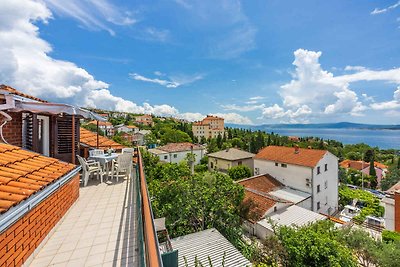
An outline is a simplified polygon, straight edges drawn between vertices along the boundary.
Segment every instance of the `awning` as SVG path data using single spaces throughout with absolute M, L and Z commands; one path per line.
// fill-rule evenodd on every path
M 30 102 L 24 102 L 16 100 L 14 108 L 8 109 L 8 111 L 13 112 L 22 112 L 41 113 L 50 114 L 54 115 L 61 114 L 75 115 L 94 120 L 101 121 L 108 121 L 96 113 L 79 107 L 67 104 L 50 103 Z

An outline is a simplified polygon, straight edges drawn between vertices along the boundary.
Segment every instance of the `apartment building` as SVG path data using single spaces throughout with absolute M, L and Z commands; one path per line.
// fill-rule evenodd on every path
M 219 134 L 220 136 L 224 135 L 225 132 L 224 127 L 224 119 L 216 116 L 208 115 L 202 121 L 194 122 L 192 126 L 193 135 L 198 139 L 202 138 L 203 137 L 207 139 L 210 138 L 217 138 Z
M 152 116 L 148 114 L 144 114 L 146 115 L 138 116 L 136 117 L 135 120 L 136 123 L 141 125 L 150 126 L 154 126 L 154 124 Z
M 334 213 L 338 208 L 338 158 L 327 150 L 305 149 L 294 147 L 269 146 L 262 149 L 254 158 L 254 175 L 263 174 L 269 174 L 283 184 L 291 188 L 307 193 L 311 195 L 310 202 L 310 210 L 329 215 Z

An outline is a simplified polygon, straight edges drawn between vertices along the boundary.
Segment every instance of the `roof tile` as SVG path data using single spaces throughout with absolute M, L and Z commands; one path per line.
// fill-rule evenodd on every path
M 159 150 L 160 150 L 168 152 L 177 152 L 186 151 L 190 151 L 193 146 L 193 150 L 197 150 L 204 149 L 204 147 L 200 145 L 187 142 L 182 142 L 184 143 L 170 143 L 166 145 L 159 147 L 156 148 Z
M 291 164 L 308 167 L 314 168 L 318 163 L 328 151 L 326 150 L 308 149 L 298 148 L 298 153 L 295 153 L 295 147 L 273 146 L 268 146 L 259 151 L 259 152 L 255 157 L 255 159 L 259 159 L 273 161 L 283 163 Z
M 14 206 L 39 190 L 71 171 L 75 166 L 71 164 L 59 161 L 55 159 L 46 157 L 36 153 L 24 150 L 18 147 L 2 143 L 0 143 L 0 213 L 6 212 L 10 207 Z
M 80 128 L 80 142 L 85 145 L 94 148 L 98 147 L 97 146 L 97 134 L 88 130 L 84 128 Z M 100 135 L 98 136 L 99 140 L 99 148 L 107 149 L 111 147 L 111 148 L 116 149 L 121 149 L 126 147 L 114 141 L 103 136 Z

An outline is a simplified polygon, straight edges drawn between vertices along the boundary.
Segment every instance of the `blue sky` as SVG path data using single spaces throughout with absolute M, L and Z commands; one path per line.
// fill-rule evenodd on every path
M 124 111 L 150 113 L 196 120 L 207 114 L 215 114 L 225 117 L 227 122 L 250 124 L 275 123 L 304 123 L 346 121 L 384 124 L 400 124 L 400 4 L 397 0 L 387 1 L 281 1 L 205 1 L 176 0 L 172 1 L 50 0 L 39 1 L 27 0 L 8 0 L 0 2 L 0 12 L 7 15 L 0 19 L 0 41 L 4 44 L 0 53 L 7 63 L 0 66 L 0 83 L 10 84 L 18 89 L 55 101 Z

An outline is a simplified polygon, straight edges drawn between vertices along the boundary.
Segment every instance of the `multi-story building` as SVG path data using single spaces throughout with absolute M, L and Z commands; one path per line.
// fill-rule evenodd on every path
M 208 115 L 202 121 L 194 122 L 192 126 L 193 135 L 198 139 L 202 138 L 203 137 L 207 139 L 210 138 L 217 138 L 219 134 L 220 135 L 223 136 L 225 132 L 224 127 L 224 119 L 216 116 Z
M 150 126 L 154 126 L 154 124 L 152 116 L 148 114 L 144 114 L 146 115 L 138 116 L 136 117 L 135 120 L 136 123 L 142 125 Z
M 132 125 L 128 125 L 120 124 L 122 125 L 117 125 L 114 127 L 115 131 L 120 132 L 128 133 L 132 133 L 133 134 L 138 132 L 139 130 L 140 129 L 136 126 Z
M 111 122 L 105 121 L 100 121 L 98 122 L 94 120 L 90 122 L 89 123 L 89 124 L 96 125 L 98 124 L 99 129 L 103 131 L 107 136 L 113 136 L 114 134 L 114 127 Z
M 311 194 L 309 206 L 311 210 L 319 213 L 330 214 L 334 213 L 338 208 L 338 158 L 327 150 L 305 149 L 294 147 L 269 146 L 262 149 L 254 158 L 254 173 L 255 175 L 268 173 L 284 185 L 303 192 Z

